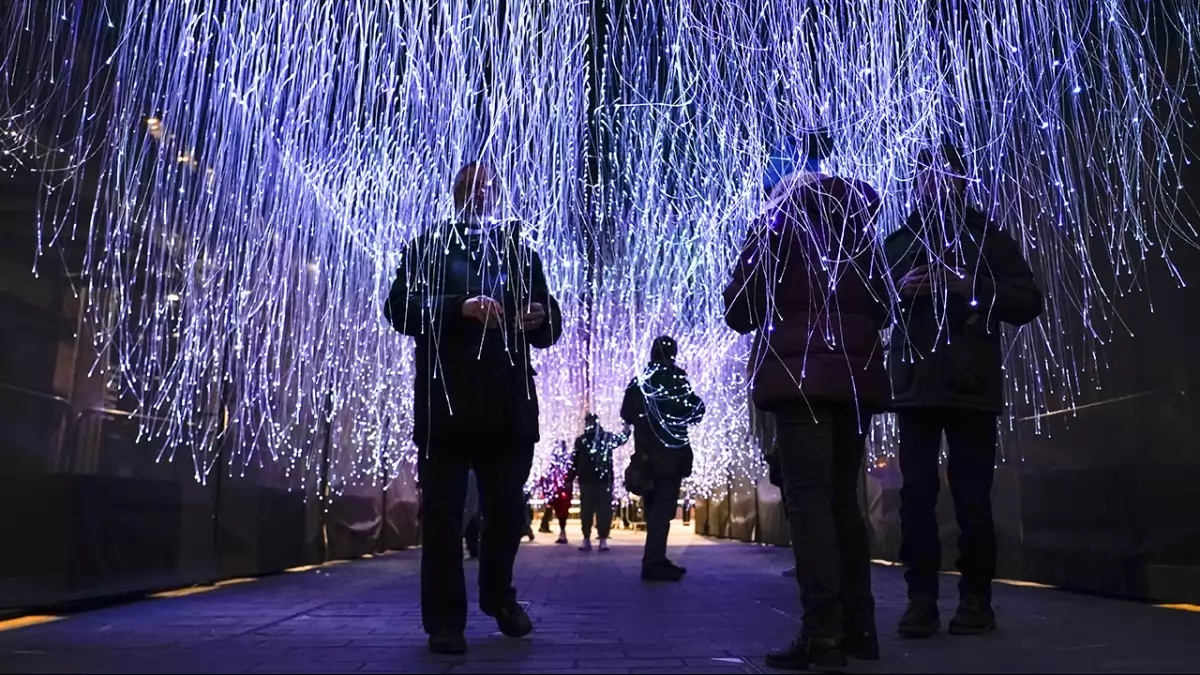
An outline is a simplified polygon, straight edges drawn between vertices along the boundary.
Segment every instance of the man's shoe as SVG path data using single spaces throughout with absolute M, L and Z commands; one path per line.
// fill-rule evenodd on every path
M 923 596 L 910 598 L 905 614 L 904 614 L 899 622 L 898 633 L 902 638 L 928 638 L 939 632 L 941 625 L 937 603 L 935 598 Z
M 601 552 L 606 552 L 610 550 L 607 542 L 607 538 L 600 538 L 599 541 L 598 550 Z
M 501 633 L 509 638 L 523 638 L 533 631 L 533 623 L 524 609 L 515 601 L 510 601 L 501 606 L 497 611 L 485 613 L 494 618 Z
M 428 642 L 428 648 L 430 653 L 440 655 L 459 655 L 467 653 L 467 643 L 463 633 L 459 632 L 438 632 L 429 635 Z
M 878 637 L 875 631 L 858 631 L 854 632 L 848 632 L 843 636 L 842 649 L 849 657 L 859 660 L 879 660 L 881 655 Z
M 589 537 L 583 541 L 578 550 L 582 552 L 590 552 L 592 549 L 592 545 Z
M 772 668 L 786 670 L 806 670 L 813 669 L 829 672 L 840 672 L 849 664 L 846 655 L 837 640 L 829 638 L 808 638 L 800 635 L 786 648 L 770 652 L 765 659 L 766 665 Z
M 949 633 L 953 635 L 980 635 L 996 630 L 996 617 L 989 599 L 979 596 L 967 596 L 961 599 L 955 615 L 949 625 Z
M 642 581 L 659 582 L 677 582 L 683 578 L 684 572 L 677 567 L 665 562 L 656 564 L 643 564 L 641 575 Z

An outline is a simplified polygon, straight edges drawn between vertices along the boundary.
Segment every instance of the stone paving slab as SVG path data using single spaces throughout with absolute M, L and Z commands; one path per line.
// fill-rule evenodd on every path
M 779 572 L 790 563 L 787 550 L 702 539 L 675 527 L 671 556 L 691 570 L 682 584 L 646 585 L 638 579 L 641 534 L 616 533 L 612 553 L 580 553 L 572 546 L 554 546 L 550 535 L 522 547 L 516 582 L 537 627 L 530 639 L 515 641 L 500 637 L 490 619 L 473 610 L 468 631 L 471 653 L 464 657 L 433 657 L 426 653 L 417 604 L 419 551 L 411 551 L 220 587 L 183 597 L 160 598 L 76 615 L 48 624 L 0 632 L 0 673 L 720 673 L 767 673 L 762 657 L 769 648 L 787 643 L 799 627 L 798 589 Z M 905 602 L 899 569 L 879 565 L 873 572 L 884 655 L 880 663 L 852 663 L 850 672 L 876 673 L 1091 672 L 1200 672 L 1200 614 L 1035 588 L 999 585 L 995 596 L 1001 630 L 982 638 L 940 636 L 927 641 L 903 642 L 891 636 Z M 954 576 L 945 576 L 943 612 L 953 611 Z M 474 563 L 466 563 L 473 586 Z

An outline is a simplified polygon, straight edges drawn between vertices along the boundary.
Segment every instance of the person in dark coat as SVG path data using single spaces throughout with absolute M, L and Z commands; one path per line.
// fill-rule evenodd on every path
M 909 604 L 898 629 L 906 637 L 927 637 L 940 629 L 937 601 L 941 550 L 935 510 L 939 488 L 939 458 L 943 433 L 948 444 L 947 473 L 959 526 L 959 608 L 949 627 L 953 634 L 978 634 L 995 628 L 995 617 L 990 600 L 996 561 L 996 545 L 990 499 L 997 442 L 997 421 L 1005 403 L 1001 325 L 1022 326 L 1035 320 L 1043 310 L 1043 296 L 1017 242 L 966 200 L 966 167 L 957 148 L 949 146 L 924 151 L 918 156 L 917 205 L 903 226 L 884 241 L 885 253 L 901 299 L 888 353 L 899 435 L 899 461 L 903 479 L 901 494 L 902 560 L 907 567 Z
M 545 511 L 542 523 L 542 532 L 550 532 L 550 524 L 552 520 L 557 519 L 560 531 L 556 544 L 565 545 L 569 542 L 566 531 L 566 527 L 573 498 L 574 479 L 571 475 L 571 466 L 572 456 L 565 441 L 558 441 L 547 468 L 539 483 L 545 504 Z
M 667 541 L 671 521 L 676 511 L 682 482 L 692 473 L 693 455 L 688 428 L 699 423 L 705 414 L 705 405 L 692 388 L 685 371 L 676 364 L 678 348 L 675 340 L 668 336 L 660 336 L 652 343 L 650 362 L 642 373 L 632 380 L 625 391 L 621 408 L 621 419 L 634 429 L 635 454 L 643 457 L 652 474 L 653 489 L 642 495 L 646 522 L 646 540 L 642 564 L 642 579 L 649 581 L 679 581 L 688 570 L 667 559 Z
M 777 449 L 803 610 L 803 630 L 790 647 L 768 654 L 767 664 L 781 668 L 842 667 L 848 652 L 860 658 L 878 658 L 867 534 L 856 493 L 865 450 L 865 437 L 872 415 L 885 409 L 890 393 L 880 337 L 888 315 L 886 282 L 880 283 L 872 228 L 880 204 L 875 190 L 863 182 L 822 174 L 819 162 L 832 145 L 827 136 L 812 134 L 801 141 L 803 167 L 774 185 L 766 213 L 753 225 L 724 294 L 727 325 L 742 334 L 756 332 L 752 352 L 754 406 L 775 416 Z
M 530 472 L 535 444 L 539 439 L 539 411 L 530 350 L 550 347 L 558 341 L 563 327 L 558 304 L 549 292 L 539 256 L 523 242 L 516 225 L 496 223 L 489 217 L 500 186 L 486 165 L 470 164 L 460 171 L 454 183 L 454 199 L 461 221 L 434 226 L 406 247 L 383 312 L 396 330 L 414 339 L 413 439 L 419 450 L 418 471 L 422 504 L 422 622 L 434 653 L 463 653 L 467 606 L 461 543 L 468 470 L 475 469 L 481 500 L 482 529 L 480 549 L 479 600 L 481 611 L 495 618 L 502 633 L 517 638 L 532 631 L 532 623 L 517 601 L 511 575 L 522 529 L 523 487 Z
M 597 528 L 599 551 L 604 552 L 609 550 L 608 539 L 613 519 L 613 451 L 628 441 L 628 433 L 619 434 L 604 430 L 595 414 L 588 413 L 585 418 L 584 432 L 576 439 L 568 483 L 578 478 L 580 490 L 580 509 L 583 539 L 580 551 L 590 551 L 592 547 L 590 537 L 594 520 Z

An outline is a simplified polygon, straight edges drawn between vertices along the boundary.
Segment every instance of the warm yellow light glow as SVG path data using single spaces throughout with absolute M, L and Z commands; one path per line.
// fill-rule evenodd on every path
M 14 630 L 48 623 L 60 620 L 62 616 L 40 615 L 32 615 L 1 621 L 0 622 L 0 631 Z
M 1053 589 L 1058 588 L 1055 586 L 1028 581 L 1005 579 L 995 579 L 996 582 L 1011 586 L 1022 587 L 1048 589 Z
M 155 599 L 176 598 L 186 597 L 204 593 L 214 590 L 215 586 L 200 586 L 173 590 L 151 594 L 146 597 Z
M 1188 612 L 1200 612 L 1200 605 L 1190 604 L 1162 604 L 1155 607 Z

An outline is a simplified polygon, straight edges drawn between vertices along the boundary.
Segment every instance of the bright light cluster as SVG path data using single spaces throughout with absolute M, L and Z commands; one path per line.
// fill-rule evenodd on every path
M 431 222 L 451 217 L 450 184 L 459 166 L 481 157 L 495 167 L 510 196 L 501 215 L 519 218 L 539 251 L 568 326 L 561 343 L 537 356 L 543 432 L 532 477 L 545 473 L 553 443 L 579 435 L 587 408 L 615 430 L 624 387 L 645 365 L 651 340 L 664 333 L 679 340 L 679 362 L 708 406 L 705 421 L 693 429 L 697 493 L 712 493 L 733 478 L 761 475 L 757 446 L 749 437 L 747 342 L 724 327 L 720 295 L 750 220 L 762 207 L 762 179 L 773 145 L 799 130 L 827 126 L 837 139 L 830 169 L 871 183 L 882 195 L 881 237 L 906 216 L 916 151 L 945 138 L 964 148 L 977 200 L 1017 237 L 1048 294 L 1047 312 L 1013 339 L 1007 362 L 1011 402 L 1026 411 L 1062 410 L 1103 378 L 1103 345 L 1120 326 L 1107 298 L 1195 235 L 1179 217 L 1177 170 L 1187 159 L 1175 141 L 1197 84 L 1190 55 L 1200 14 L 1196 4 L 1060 1 L 931 3 L 902 0 L 847 2 L 499 2 L 126 0 L 12 0 L 2 14 L 4 96 L 0 101 L 0 170 L 38 172 L 45 181 L 41 255 L 70 239 L 88 247 L 83 282 L 102 370 L 135 398 L 152 434 L 207 475 L 224 443 L 232 472 L 252 463 L 277 462 L 310 476 L 330 429 L 334 489 L 411 469 L 411 346 L 384 323 L 380 309 L 401 247 Z M 872 437 L 875 454 L 886 455 L 891 435 L 884 419 Z M 1158 33 L 1171 33 L 1174 49 L 1155 47 Z M 619 475 L 632 444 L 618 450 Z

